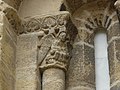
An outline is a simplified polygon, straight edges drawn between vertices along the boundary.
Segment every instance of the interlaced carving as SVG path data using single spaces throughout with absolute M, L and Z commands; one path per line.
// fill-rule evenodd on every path
M 66 23 L 66 19 L 70 18 L 68 16 L 69 13 L 65 12 L 63 12 L 55 15 L 51 15 L 45 16 L 44 17 L 38 16 L 26 18 L 22 25 L 23 25 L 24 31 L 22 33 L 26 34 L 32 32 L 40 32 L 45 35 L 47 35 L 51 33 L 57 33 L 61 30 L 59 29 L 62 29 Z
M 62 32 L 61 31 L 57 37 L 53 39 L 52 43 L 51 48 L 46 56 L 44 60 L 40 66 L 40 68 L 44 70 L 48 68 L 53 68 L 51 67 L 59 68 L 65 70 L 67 70 L 67 67 L 69 59 L 69 54 L 67 44 L 66 37 L 66 33 L 67 32 L 63 31 Z
M 41 24 L 40 24 L 40 20 L 38 25 L 37 23 L 37 27 L 35 23 L 34 26 L 32 22 L 32 28 L 26 29 L 29 30 L 31 32 L 32 32 L 36 31 L 41 32 L 39 36 L 38 35 L 39 40 L 39 44 L 38 47 L 39 45 L 38 56 L 38 65 L 39 67 L 42 71 L 48 68 L 58 68 L 62 69 L 66 71 L 67 69 L 68 64 L 70 55 L 69 56 L 68 45 L 69 40 L 68 37 L 68 32 L 66 28 L 67 21 L 69 20 L 69 14 L 67 13 L 61 13 L 61 14 L 53 16 L 50 16 L 38 19 L 41 20 Z M 25 32 L 28 33 L 28 32 L 29 31 Z M 35 18 L 34 21 L 36 20 Z M 37 22 L 38 24 L 38 21 L 36 21 Z M 35 31 L 32 31 L 33 30 Z

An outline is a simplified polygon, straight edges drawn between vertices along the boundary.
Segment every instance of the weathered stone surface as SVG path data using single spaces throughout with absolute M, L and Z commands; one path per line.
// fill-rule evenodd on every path
M 120 39 L 116 40 L 115 40 L 109 45 L 108 49 L 109 47 L 109 54 L 110 66 L 110 70 L 111 82 L 111 86 L 112 86 L 117 82 L 120 80 L 120 72 L 119 74 L 120 68 L 120 56 L 119 58 L 120 50 L 120 46 L 119 48 L 120 44 Z M 116 86 L 119 86 L 119 82 L 118 85 Z M 118 90 L 117 87 L 116 90 Z M 114 90 L 114 89 L 113 88 L 113 90 Z
M 90 90 L 94 90 L 95 88 L 95 65 L 94 61 L 95 63 L 94 58 L 94 49 L 90 47 L 83 44 L 84 45 L 78 45 L 80 44 L 76 45 L 75 45 L 73 49 L 73 53 L 72 58 L 70 62 L 70 63 L 67 79 L 67 87 L 68 89 L 66 90 L 69 90 L 71 88 L 77 88 L 77 87 L 79 88 L 75 90 L 77 90 L 82 88 L 83 87 L 93 88 Z M 86 88 L 85 90 L 87 90 Z
M 2 22 L 0 24 L 1 31 L 0 32 L 0 44 L 1 42 L 0 47 L 1 51 L 0 53 L 1 53 L 0 57 L 1 55 L 0 59 L 1 57 L 0 62 L 0 69 L 1 67 L 0 72 L 0 78 L 1 78 L 0 80 L 1 86 L 0 90 L 15 90 L 15 68 L 16 60 L 15 62 L 16 50 L 16 36 L 14 32 L 13 33 L 13 29 L 6 18 L 4 14 L 1 13 L 1 18 L 2 16 L 1 20 Z
M 43 79 L 42 84 L 42 90 L 65 90 L 65 72 L 63 70 L 59 69 L 51 68 L 52 69 L 48 69 L 43 72 L 43 78 L 42 81 Z
M 20 31 L 21 27 L 21 21 L 20 17 L 19 17 L 17 12 L 15 8 L 12 7 L 6 3 L 4 1 L 0 0 L 0 11 L 3 12 L 6 17 L 11 25 L 12 25 L 13 28 L 16 33 L 17 34 L 21 32 L 21 29 Z
M 108 56 L 109 61 L 110 73 L 110 77 L 112 78 L 113 74 L 114 76 L 115 71 L 113 68 L 115 67 L 114 61 L 116 60 L 114 56 L 115 56 L 115 48 L 114 50 L 115 45 L 113 41 L 108 47 L 108 53 L 109 51 Z M 110 81 L 115 81 L 113 80 L 111 79 L 112 80 Z M 113 77 L 113 79 L 114 78 L 116 77 Z
M 113 86 L 112 85 L 110 90 L 120 90 L 120 81 L 118 81 L 114 83 Z
M 23 35 L 18 37 L 17 40 L 18 41 L 17 44 L 17 48 L 16 63 L 17 61 L 16 66 L 16 90 L 36 90 L 37 86 L 37 39 L 38 39 L 36 35 L 32 34 L 27 34 L 29 35 Z
M 107 33 L 108 35 L 108 41 L 110 42 L 115 39 L 120 37 L 120 27 L 119 22 L 116 22 L 112 27 L 111 25 L 110 31 L 109 29 Z
M 113 7 L 115 0 L 64 0 L 66 7 L 71 13 L 71 18 L 78 30 L 78 36 L 77 33 L 72 33 L 72 44 L 74 44 L 73 48 L 73 52 L 71 55 L 72 58 L 70 64 L 69 69 L 66 76 L 65 72 L 68 69 L 63 66 L 68 65 L 65 61 L 61 70 L 60 66 L 52 68 L 55 64 L 45 69 L 41 71 L 42 68 L 37 67 L 41 65 L 41 61 L 49 57 L 51 58 L 49 51 L 53 51 L 50 49 L 52 49 L 58 52 L 55 56 L 52 52 L 53 56 L 52 59 L 57 57 L 56 61 L 63 61 L 67 60 L 64 58 L 67 54 L 65 48 L 61 47 L 51 47 L 55 42 L 55 40 L 58 35 L 60 31 L 70 30 L 66 24 L 69 19 L 69 12 L 60 12 L 61 8 L 65 7 L 62 0 L 51 0 L 49 1 L 41 0 L 0 0 L 0 59 L 0 90 L 41 90 L 42 88 L 46 90 L 64 90 L 66 87 L 66 90 L 95 90 L 95 73 L 94 42 L 94 36 L 96 32 L 104 28 L 107 34 L 109 47 L 108 48 L 111 82 L 111 90 L 120 90 L 120 85 L 119 81 L 120 77 L 120 39 L 119 41 L 120 36 L 119 25 L 118 21 L 119 17 L 119 0 L 115 4 L 117 10 Z M 45 44 L 41 45 L 45 39 L 41 40 L 44 37 L 51 34 L 54 37 L 50 41 L 48 36 Z M 23 2 L 20 8 L 20 5 L 22 1 Z M 69 39 L 69 34 L 66 38 Z M 45 15 L 47 14 L 53 14 L 51 15 Z M 38 44 L 38 38 L 40 42 Z M 65 88 L 65 82 L 67 83 Z M 55 46 L 60 46 L 59 44 Z M 19 8 L 19 12 L 17 11 Z M 17 51 L 16 49 L 17 46 Z

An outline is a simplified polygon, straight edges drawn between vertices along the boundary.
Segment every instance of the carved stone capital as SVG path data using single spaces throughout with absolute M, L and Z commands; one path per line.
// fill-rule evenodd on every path
M 61 12 L 58 14 L 54 15 L 50 15 L 42 17 L 35 17 L 30 19 L 29 17 L 29 20 L 24 25 L 26 29 L 24 29 L 25 31 L 23 33 L 37 32 L 39 33 L 38 38 L 39 38 L 39 42 L 38 47 L 39 47 L 38 54 L 38 64 L 39 68 L 43 71 L 49 68 L 59 68 L 64 70 L 65 72 L 67 69 L 67 68 L 69 60 L 70 54 L 69 56 L 68 44 L 69 40 L 68 39 L 68 35 L 69 37 L 68 32 L 67 27 L 66 27 L 69 20 L 69 13 L 67 12 Z
M 58 31 L 66 30 L 64 29 L 68 19 L 69 19 L 69 13 L 67 12 L 60 12 L 58 13 L 57 13 L 53 15 L 49 15 L 39 16 L 29 17 L 24 20 L 22 24 L 22 25 L 24 29 L 25 30 L 21 33 L 28 34 L 26 33 L 39 32 L 40 34 L 40 36 L 44 36 L 49 34 L 51 33 L 55 33 L 55 34 L 60 32 Z
M 45 58 L 41 64 L 40 67 L 40 69 L 44 70 L 50 68 L 59 68 L 64 70 L 65 72 L 67 69 L 68 64 L 69 60 L 69 56 L 70 58 L 67 45 L 66 36 L 66 32 L 62 31 L 64 32 L 61 32 L 54 40 L 53 38 L 52 44 L 49 51 L 48 52 Z

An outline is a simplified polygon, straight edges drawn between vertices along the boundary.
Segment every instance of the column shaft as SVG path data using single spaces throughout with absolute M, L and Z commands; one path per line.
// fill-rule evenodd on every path
M 52 68 L 48 69 L 43 72 L 43 76 L 42 81 L 43 79 L 42 86 L 42 90 L 65 90 L 65 72 L 64 71 L 60 69 L 59 69 Z

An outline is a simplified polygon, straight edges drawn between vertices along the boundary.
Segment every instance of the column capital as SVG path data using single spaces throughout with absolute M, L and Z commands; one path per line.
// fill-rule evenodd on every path
M 51 33 L 57 33 L 62 30 L 59 29 L 65 30 L 61 28 L 65 27 L 66 24 L 68 20 L 70 15 L 69 16 L 69 12 L 65 11 L 61 11 L 63 12 L 59 12 L 52 14 L 54 15 L 47 15 L 39 16 L 39 15 L 31 17 L 28 17 L 25 19 L 24 20 L 22 24 L 22 25 L 24 29 L 25 30 L 21 33 L 28 34 L 26 33 L 39 32 L 40 34 L 40 36 L 45 36 Z
M 38 42 L 38 48 L 39 46 L 38 55 L 38 63 L 39 68 L 43 71 L 49 68 L 56 68 L 63 69 L 65 72 L 67 69 L 67 68 L 69 60 L 70 55 L 69 54 L 68 45 L 69 41 L 70 41 L 68 37 L 69 37 L 67 27 L 67 23 L 68 23 L 70 18 L 70 14 L 67 12 L 60 12 L 54 15 L 49 15 L 41 17 L 39 16 L 35 16 L 35 17 L 28 20 L 26 24 L 24 24 L 26 28 L 24 33 L 26 33 L 37 32 L 38 34 L 39 41 Z

